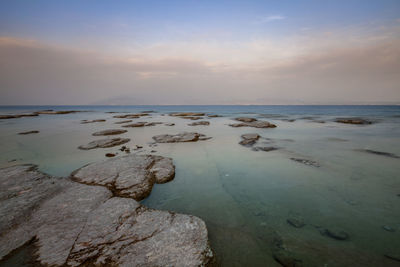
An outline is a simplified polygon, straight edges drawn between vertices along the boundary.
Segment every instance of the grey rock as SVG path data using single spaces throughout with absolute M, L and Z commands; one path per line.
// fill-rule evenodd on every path
M 201 125 L 206 126 L 210 125 L 210 122 L 206 121 L 196 121 L 198 122 L 194 122 L 187 125 L 192 126 L 199 126 Z
M 154 183 L 164 183 L 173 179 L 175 172 L 175 167 L 172 162 L 172 159 L 159 156 L 147 155 L 129 155 L 121 157 L 115 158 L 87 165 L 75 171 L 71 175 L 71 179 L 78 182 L 90 185 L 101 185 L 110 189 L 116 196 L 133 198 L 136 200 L 142 200 L 150 194 Z
M 258 134 L 254 133 L 250 133 L 248 134 L 244 134 L 241 136 L 243 140 L 238 143 L 242 145 L 245 146 L 251 146 L 255 144 L 260 137 Z
M 306 165 L 316 167 L 320 167 L 320 164 L 318 162 L 306 159 L 298 158 L 289 158 L 292 160 Z
M 206 266 L 212 262 L 213 254 L 208 243 L 207 230 L 203 221 L 196 217 L 164 211 L 153 210 L 142 206 L 135 200 L 115 197 L 110 199 L 100 206 L 90 215 L 84 228 L 79 235 L 70 253 L 67 264 L 72 266 L 76 266 L 84 264 L 89 265 L 134 266 Z
M 174 123 L 166 123 L 163 125 L 168 126 L 174 126 L 176 124 Z
M 31 131 L 23 132 L 17 133 L 20 135 L 21 135 L 36 134 L 40 132 L 36 130 Z
M 205 116 L 205 113 L 191 112 L 179 112 L 177 113 L 173 113 L 169 114 L 170 116 L 183 117 L 189 117 L 187 116 L 191 117 L 200 116 Z
M 0 119 L 10 119 L 26 117 L 35 117 L 39 115 L 35 113 L 29 113 L 27 114 L 14 114 L 4 115 L 0 115 Z
M 297 217 L 292 217 L 287 219 L 287 223 L 292 226 L 297 228 L 301 228 L 305 226 L 305 224 L 303 218 L 296 216 Z
M 321 234 L 337 240 L 348 240 L 349 238 L 349 234 L 344 231 L 344 230 L 336 228 L 331 228 L 329 229 L 325 229 L 321 230 Z
M 206 116 L 210 118 L 222 117 L 223 117 L 223 116 L 215 114 L 210 114 Z
M 113 138 L 109 139 L 104 139 L 96 140 L 91 142 L 86 145 L 82 145 L 78 147 L 79 149 L 83 150 L 87 150 L 99 148 L 107 148 L 117 146 L 128 142 L 131 140 L 128 138 Z
M 153 136 L 153 140 L 154 138 L 155 142 L 162 143 L 166 143 L 185 142 L 194 142 L 200 140 L 200 137 L 205 136 L 195 132 L 183 132 L 174 135 L 166 134 Z
M 93 133 L 92 135 L 95 136 L 100 136 L 117 135 L 122 134 L 127 132 L 127 130 L 117 129 L 107 129 L 109 130 L 105 130 Z
M 400 262 L 400 254 L 393 254 L 387 253 L 383 255 L 385 256 L 385 257 L 392 260 Z
M 248 120 L 246 121 L 241 123 L 229 124 L 229 126 L 234 127 L 246 127 L 265 128 L 274 128 L 277 126 L 273 124 L 266 121 L 259 121 L 253 118 L 236 118 L 236 120 L 241 119 L 242 121 L 244 120 Z
M 262 151 L 267 152 L 274 151 L 279 149 L 278 147 L 268 146 L 256 146 L 258 147 L 253 147 L 252 150 L 255 151 Z
M 62 111 L 46 110 L 41 110 L 43 111 L 39 111 L 35 112 L 35 114 L 39 114 L 52 115 L 58 115 L 69 114 L 82 112 L 84 111 L 72 110 Z
M 96 119 L 94 120 L 82 120 L 81 123 L 82 124 L 94 123 L 99 122 L 104 122 L 107 120 L 103 119 Z
M 376 155 L 388 157 L 393 158 L 400 158 L 400 156 L 397 155 L 392 153 L 387 152 L 379 151 L 368 149 L 358 149 L 357 151 L 363 152 Z
M 138 122 L 134 123 L 121 126 L 123 127 L 130 127 L 132 128 L 137 127 L 154 126 L 158 124 L 162 124 L 162 122 Z
M 130 114 L 116 115 L 112 117 L 115 118 L 121 118 L 134 119 L 139 118 L 143 116 L 148 116 L 151 114 L 145 113 L 139 113 L 135 114 Z
M 235 118 L 235 120 L 243 122 L 254 122 L 258 120 L 254 118 L 244 117 L 237 117 L 239 118 Z
M 367 125 L 372 124 L 372 121 L 367 120 L 362 118 L 338 118 L 334 120 L 339 123 L 349 124 L 362 125 Z

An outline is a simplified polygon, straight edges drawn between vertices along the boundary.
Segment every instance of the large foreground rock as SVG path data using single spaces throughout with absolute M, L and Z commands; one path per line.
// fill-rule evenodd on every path
M 164 183 L 173 179 L 175 174 L 175 167 L 172 162 L 172 159 L 159 156 L 147 155 L 129 155 L 87 165 L 75 171 L 71 175 L 71 179 L 78 182 L 90 185 L 100 185 L 109 188 L 116 196 L 129 197 L 138 200 L 142 200 L 150 194 L 154 183 Z
M 117 146 L 128 142 L 131 140 L 128 138 L 113 138 L 109 139 L 103 139 L 97 140 L 90 142 L 86 145 L 82 145 L 78 147 L 79 149 L 83 150 L 87 150 L 99 148 L 107 148 Z
M 194 132 L 182 132 L 184 133 L 179 133 L 174 135 L 166 134 L 153 136 L 153 138 L 156 142 L 161 143 L 166 143 L 185 142 L 195 142 L 201 140 L 206 140 L 210 138 L 205 137 L 205 135 Z
M 177 214 L 171 212 L 152 210 L 142 206 L 134 200 L 125 198 L 111 198 L 92 213 L 74 245 L 68 260 L 68 265 L 77 266 L 82 264 L 91 265 L 136 266 L 204 266 L 209 264 L 213 258 L 213 254 L 208 244 L 207 230 L 203 221 L 193 216 Z
M 193 216 L 149 209 L 141 205 L 133 199 L 112 197 L 112 192 L 103 186 L 94 186 L 77 183 L 67 178 L 55 178 L 39 172 L 34 165 L 22 165 L 0 169 L 0 210 L 2 215 L 0 219 L 0 261 L 6 256 L 11 257 L 11 252 L 34 239 L 35 253 L 34 258 L 41 264 L 47 266 L 91 266 L 95 265 L 106 266 L 208 266 L 213 264 L 213 254 L 209 246 L 206 226 L 202 220 Z M 156 181 L 163 182 L 170 174 L 165 167 L 170 165 L 170 159 L 159 157 L 152 167 Z M 126 169 L 133 177 L 137 174 Z M 107 165 L 111 168 L 120 166 Z M 102 175 L 99 171 L 97 175 Z

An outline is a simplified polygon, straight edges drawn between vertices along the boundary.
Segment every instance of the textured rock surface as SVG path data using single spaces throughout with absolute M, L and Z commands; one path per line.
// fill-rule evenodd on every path
M 119 129 L 107 129 L 109 130 L 105 130 L 93 133 L 92 135 L 95 136 L 100 136 L 117 135 L 122 134 L 127 132 L 127 130 Z
M 161 143 L 166 143 L 185 142 L 194 142 L 200 140 L 206 140 L 210 139 L 205 136 L 205 135 L 194 132 L 185 132 L 177 134 L 173 135 L 167 134 L 153 136 L 153 138 L 156 142 Z
M 199 126 L 201 125 L 206 126 L 210 125 L 210 122 L 206 121 L 197 121 L 199 122 L 194 122 L 187 125 L 192 126 Z
M 171 212 L 152 210 L 144 207 L 134 200 L 125 198 L 111 198 L 92 213 L 89 217 L 85 227 L 80 234 L 73 247 L 68 260 L 68 265 L 77 266 L 82 264 L 95 265 L 134 266 L 204 266 L 211 262 L 213 255 L 208 243 L 207 230 L 203 221 L 193 216 L 177 214 Z
M 339 123 L 352 124 L 361 125 L 365 125 L 372 124 L 372 122 L 368 120 L 360 118 L 337 118 L 335 121 Z
M 71 178 L 75 181 L 91 185 L 100 185 L 105 186 L 111 190 L 117 196 L 130 197 L 136 200 L 142 200 L 150 194 L 154 183 L 164 183 L 173 179 L 176 171 L 171 159 L 159 156 L 147 155 L 129 155 L 108 160 L 90 164 L 75 171 L 71 174 Z
M 86 145 L 82 145 L 78 147 L 79 149 L 86 150 L 94 149 L 99 148 L 105 148 L 117 146 L 123 144 L 124 144 L 130 141 L 130 139 L 126 138 L 113 138 L 109 139 L 104 139 L 96 140 L 91 142 Z
M 274 128 L 277 126 L 273 124 L 266 121 L 258 121 L 257 119 L 253 118 L 236 118 L 235 120 L 241 121 L 241 123 L 229 124 L 229 126 L 234 127 L 247 127 L 264 128 Z

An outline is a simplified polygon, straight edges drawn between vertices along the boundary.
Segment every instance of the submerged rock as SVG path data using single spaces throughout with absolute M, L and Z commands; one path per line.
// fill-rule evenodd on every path
M 0 119 L 10 119 L 26 117 L 34 117 L 39 115 L 36 113 L 29 113 L 27 114 L 14 114 L 4 115 L 0 115 Z
M 239 142 L 240 145 L 247 146 L 251 146 L 255 144 L 260 137 L 258 134 L 254 133 L 251 133 L 247 134 L 243 134 L 241 137 L 243 140 Z
M 131 140 L 128 138 L 113 138 L 109 139 L 103 139 L 97 140 L 90 142 L 86 145 L 82 145 L 78 147 L 79 149 L 83 150 L 87 150 L 99 148 L 107 148 L 117 146 L 128 142 Z
M 86 224 L 76 241 L 69 256 L 67 264 L 74 266 L 85 264 L 95 265 L 130 266 L 205 266 L 213 260 L 213 254 L 208 244 L 207 230 L 203 221 L 194 216 L 178 214 L 170 212 L 153 210 L 142 206 L 137 201 L 130 199 L 113 197 L 100 206 L 90 215 Z
M 389 232 L 393 232 L 397 231 L 393 228 L 387 225 L 382 226 L 383 229 Z
M 107 120 L 103 119 L 96 119 L 94 120 L 82 120 L 81 123 L 82 124 L 94 123 L 99 122 L 104 122 Z
M 175 167 L 172 162 L 172 158 L 165 158 L 160 156 L 144 155 L 129 155 L 96 163 L 90 164 L 75 171 L 71 174 L 71 179 L 77 182 L 92 185 L 101 185 L 110 189 L 116 196 L 133 198 L 136 200 L 142 200 L 150 194 L 154 183 L 164 183 L 173 179 L 175 174 Z
M 148 116 L 151 114 L 145 113 L 139 113 L 135 114 L 130 114 L 116 115 L 112 117 L 115 118 L 125 118 L 134 119 L 139 118 L 143 116 Z
M 311 160 L 299 158 L 289 158 L 292 160 L 306 165 L 316 167 L 320 167 L 320 164 L 318 162 Z
M 215 114 L 210 114 L 206 116 L 210 118 L 222 117 L 223 117 L 223 116 Z
M 84 111 L 72 110 L 62 111 L 46 110 L 41 110 L 43 111 L 39 111 L 35 112 L 35 114 L 39 114 L 52 115 L 69 114 L 82 112 Z
M 199 122 L 194 122 L 187 125 L 192 126 L 199 126 L 201 125 L 206 126 L 210 125 L 210 122 L 206 121 L 197 121 Z
M 166 143 L 185 142 L 195 142 L 199 140 L 206 140 L 211 139 L 205 136 L 205 135 L 194 132 L 183 132 L 174 135 L 166 134 L 153 136 L 153 139 L 158 143 Z
M 174 126 L 176 124 L 174 123 L 166 123 L 163 125 L 168 126 Z
M 20 135 L 21 135 L 36 134 L 40 132 L 36 130 L 31 131 L 23 132 L 17 133 Z
M 385 256 L 385 257 L 392 260 L 400 262 L 400 254 L 391 254 L 387 253 L 383 255 Z
M 379 151 L 368 149 L 359 149 L 356 151 L 364 152 L 377 155 L 393 158 L 400 158 L 398 155 L 392 153 Z
M 357 118 L 338 118 L 334 120 L 337 121 L 335 122 L 348 124 L 365 125 L 372 124 L 372 121 L 366 120 L 367 119 Z
M 242 121 L 241 123 L 229 124 L 229 126 L 234 127 L 247 127 L 264 128 L 274 128 L 277 126 L 273 124 L 266 121 L 258 121 L 257 119 L 253 118 L 249 118 L 243 117 L 245 118 L 237 118 L 234 120 Z
M 348 240 L 349 238 L 349 234 L 344 231 L 345 230 L 334 228 L 330 228 L 332 229 L 325 229 L 321 230 L 321 234 L 337 240 Z
M 125 121 L 120 121 L 114 123 L 116 124 L 122 124 L 132 122 L 132 120 L 123 120 Z
M 132 128 L 138 127 L 153 126 L 154 126 L 158 124 L 162 124 L 162 122 L 138 122 L 134 123 L 121 126 L 123 127 Z
M 292 217 L 287 219 L 287 223 L 294 227 L 299 228 L 301 228 L 305 226 L 305 224 L 303 218 L 302 218 L 298 216 L 294 217 Z
M 268 146 L 260 146 L 252 148 L 253 151 L 262 151 L 267 152 L 274 151 L 279 149 L 278 147 Z

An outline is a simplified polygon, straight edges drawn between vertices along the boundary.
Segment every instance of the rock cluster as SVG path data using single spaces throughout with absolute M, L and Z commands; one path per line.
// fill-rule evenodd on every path
M 158 143 L 167 143 L 186 142 L 195 142 L 201 140 L 207 140 L 211 138 L 212 137 L 207 137 L 203 134 L 198 133 L 194 132 L 184 132 L 173 135 L 167 134 L 153 136 L 153 139 Z

